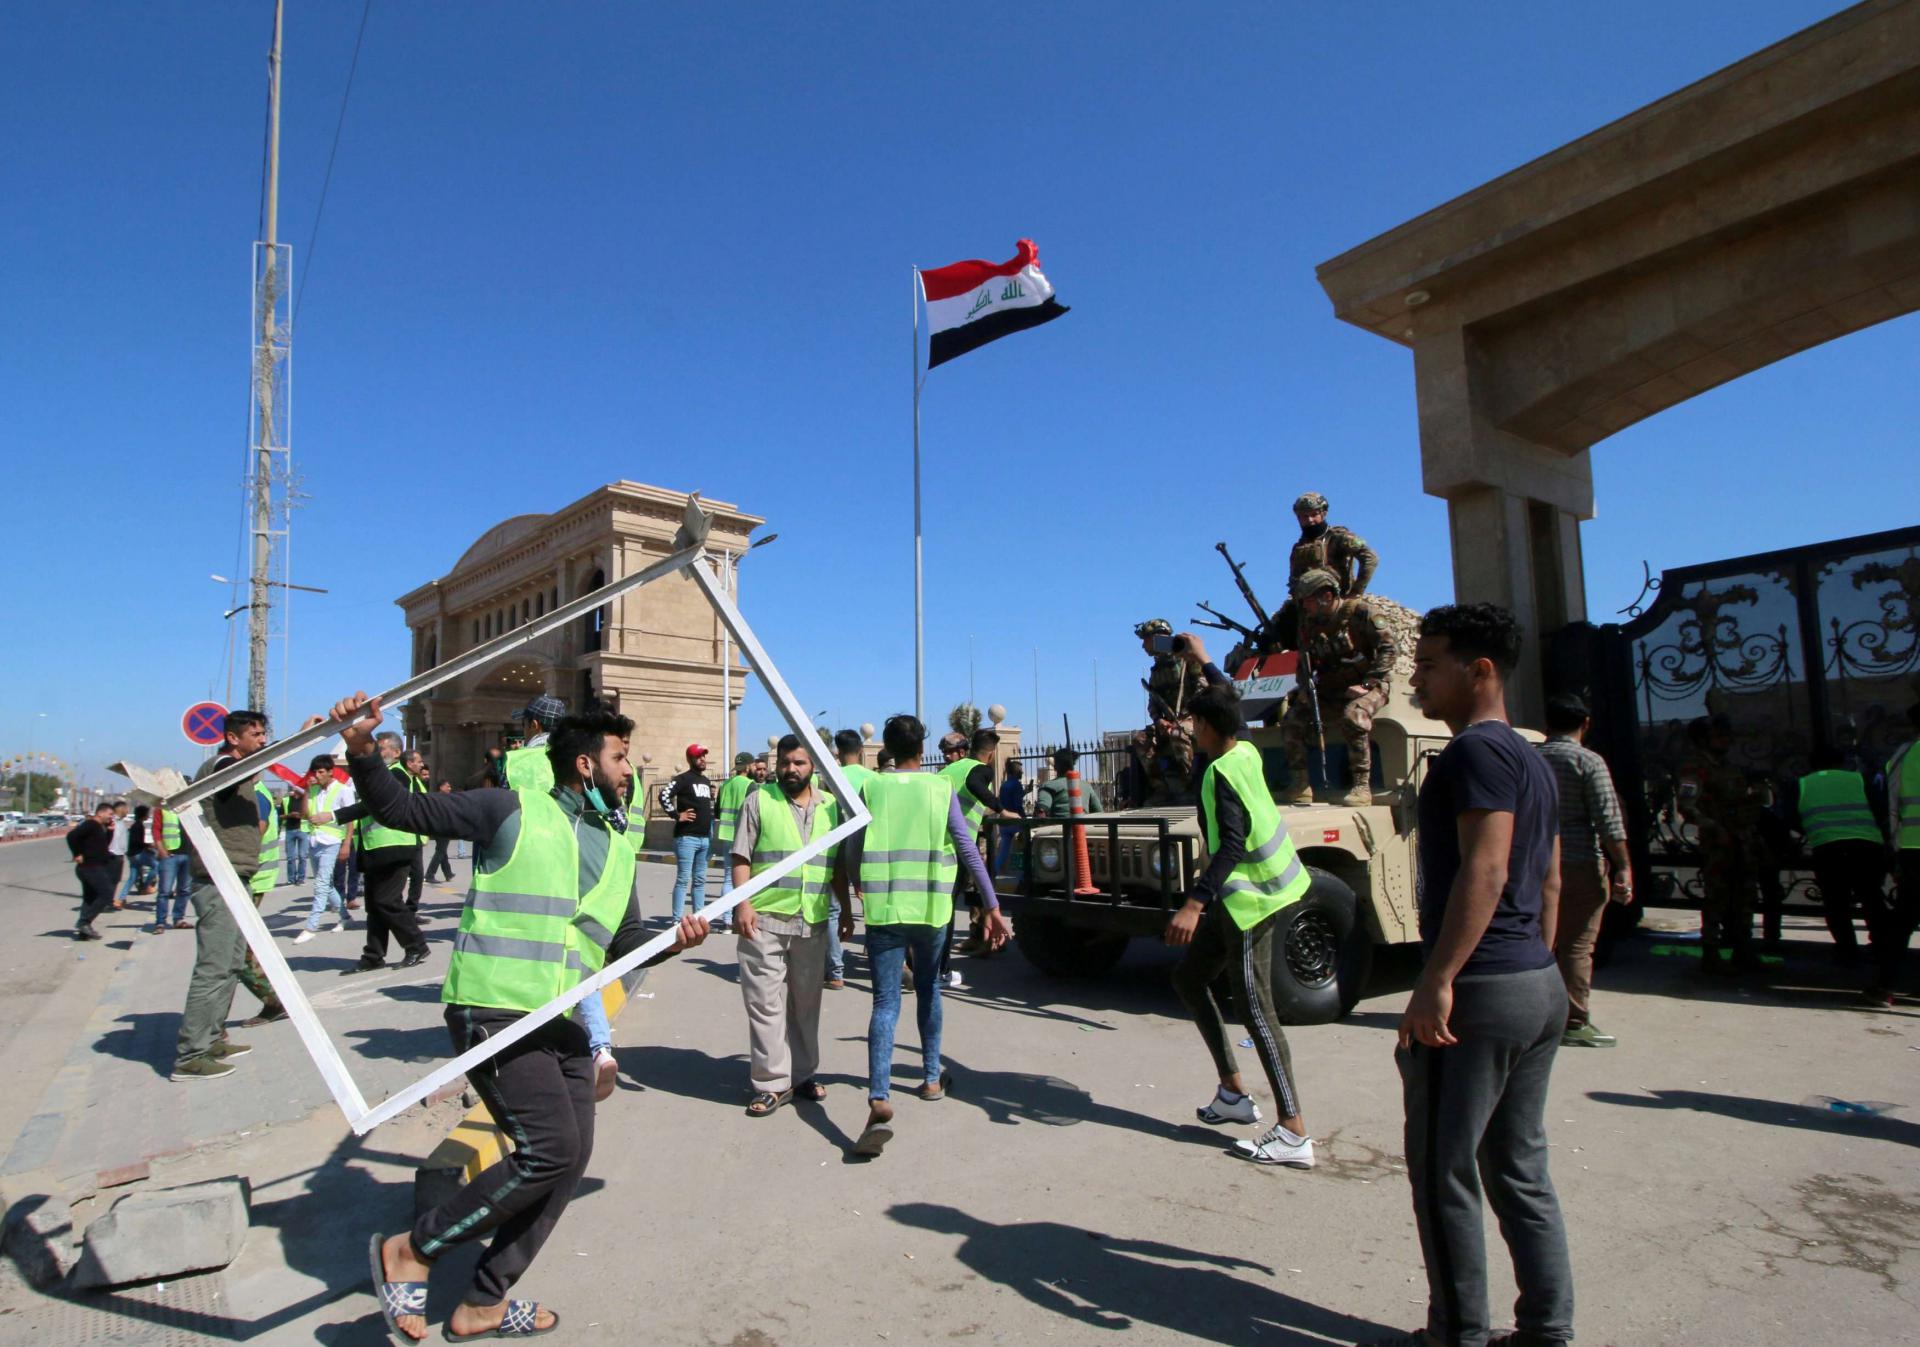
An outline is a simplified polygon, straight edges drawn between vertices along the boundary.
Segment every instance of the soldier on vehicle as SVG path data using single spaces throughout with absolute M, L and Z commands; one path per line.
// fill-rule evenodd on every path
M 1148 724 L 1134 734 L 1133 747 L 1146 783 L 1145 805 L 1186 803 L 1191 799 L 1193 752 L 1192 733 L 1186 709 L 1188 698 L 1198 689 L 1187 664 L 1175 651 L 1172 627 L 1166 619 L 1158 618 L 1137 623 L 1134 634 L 1141 640 L 1143 651 L 1154 658 L 1146 680 Z
M 1334 802 L 1345 806 L 1371 804 L 1371 732 L 1374 714 L 1386 704 L 1395 648 L 1386 625 L 1362 597 L 1342 596 L 1337 574 L 1317 566 L 1306 571 L 1294 585 L 1293 598 L 1300 614 L 1300 648 L 1309 657 L 1322 727 L 1326 732 L 1337 732 L 1347 744 L 1352 786 Z M 1304 686 L 1295 691 L 1281 725 L 1283 744 L 1290 772 L 1290 791 L 1280 799 L 1283 804 L 1301 804 L 1309 801 L 1308 744 L 1316 737 L 1314 703 Z
M 1693 720 L 1687 728 L 1694 752 L 1679 775 L 1678 803 L 1682 817 L 1697 827 L 1702 891 L 1701 942 L 1703 973 L 1716 974 L 1750 971 L 1759 965 L 1752 948 L 1752 918 L 1758 882 L 1756 858 L 1762 850 L 1759 816 L 1765 804 L 1764 789 L 1728 757 L 1733 738 L 1730 717 L 1723 713 Z M 1721 959 L 1721 948 L 1730 950 L 1731 964 Z
M 1325 495 L 1310 491 L 1298 497 L 1292 507 L 1301 527 L 1300 537 L 1293 545 L 1289 557 L 1288 598 L 1274 618 L 1269 638 L 1272 649 L 1298 649 L 1298 606 L 1292 592 L 1309 570 L 1322 569 L 1334 575 L 1340 597 L 1364 595 L 1378 564 L 1378 554 L 1348 528 L 1327 524 L 1329 504 Z

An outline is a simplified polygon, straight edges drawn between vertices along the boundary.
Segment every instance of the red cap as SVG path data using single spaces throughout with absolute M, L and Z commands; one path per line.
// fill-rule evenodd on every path
M 685 753 L 686 757 L 689 762 L 697 758 L 703 758 L 708 756 L 708 750 L 696 742 L 687 746 Z

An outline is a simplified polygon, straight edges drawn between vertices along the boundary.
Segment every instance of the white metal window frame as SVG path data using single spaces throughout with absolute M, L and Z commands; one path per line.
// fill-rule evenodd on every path
M 153 772 L 128 763 L 116 765 L 139 788 L 164 798 L 164 808 L 177 815 L 214 883 L 351 1129 L 363 1135 L 418 1103 L 633 969 L 671 947 L 678 933 L 666 930 L 504 1030 L 369 1107 L 347 1063 L 319 1019 L 239 877 L 203 818 L 200 802 L 223 789 L 250 783 L 259 772 L 339 733 L 346 722 L 327 721 L 287 737 L 191 786 L 176 771 Z M 788 857 L 698 910 L 708 920 L 774 885 L 867 824 L 871 817 L 832 753 L 821 751 L 814 727 L 750 627 L 728 597 L 705 546 L 710 520 L 691 497 L 672 555 L 557 608 L 548 614 L 402 683 L 381 695 L 383 710 L 496 660 L 631 590 L 679 573 L 689 577 L 711 604 L 793 733 L 807 743 L 841 808 L 841 822 Z

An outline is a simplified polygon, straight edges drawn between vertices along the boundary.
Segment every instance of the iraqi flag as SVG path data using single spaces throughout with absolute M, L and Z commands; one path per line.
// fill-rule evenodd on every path
M 1055 300 L 1053 288 L 1039 269 L 1037 248 L 1031 239 L 1020 239 L 1016 257 L 1000 265 L 975 259 L 920 272 L 927 310 L 930 339 L 928 370 L 1006 335 L 1044 324 L 1070 311 Z

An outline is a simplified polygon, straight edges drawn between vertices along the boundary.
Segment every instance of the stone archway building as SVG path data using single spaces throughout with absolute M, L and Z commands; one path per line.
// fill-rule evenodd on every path
M 1586 616 L 1579 525 L 1596 513 L 1588 451 L 1603 438 L 1677 403 L 1811 346 L 1920 308 L 1920 0 L 1868 0 L 1321 264 L 1317 274 L 1339 317 L 1413 350 L 1424 489 L 1448 501 L 1456 596 L 1502 603 L 1519 613 L 1531 636 L 1514 709 L 1533 721 L 1541 708 L 1538 635 Z
M 649 584 L 492 665 L 442 686 L 404 708 L 404 731 L 428 756 L 434 776 L 464 787 L 487 751 L 514 727 L 514 714 L 535 695 L 548 692 L 575 708 L 591 696 L 611 702 L 635 720 L 634 765 L 653 783 L 683 768 L 682 750 L 694 740 L 711 747 L 710 769 L 719 772 L 722 737 L 722 628 L 710 605 L 690 582 L 681 576 Z M 411 634 L 411 668 L 415 674 L 543 615 L 554 607 L 669 555 L 687 500 L 686 494 L 619 480 L 549 514 L 521 514 L 483 532 L 447 574 L 398 598 Z M 712 551 L 738 553 L 762 519 L 703 497 L 702 504 L 712 519 Z M 748 680 L 736 650 L 728 716 L 736 715 Z

